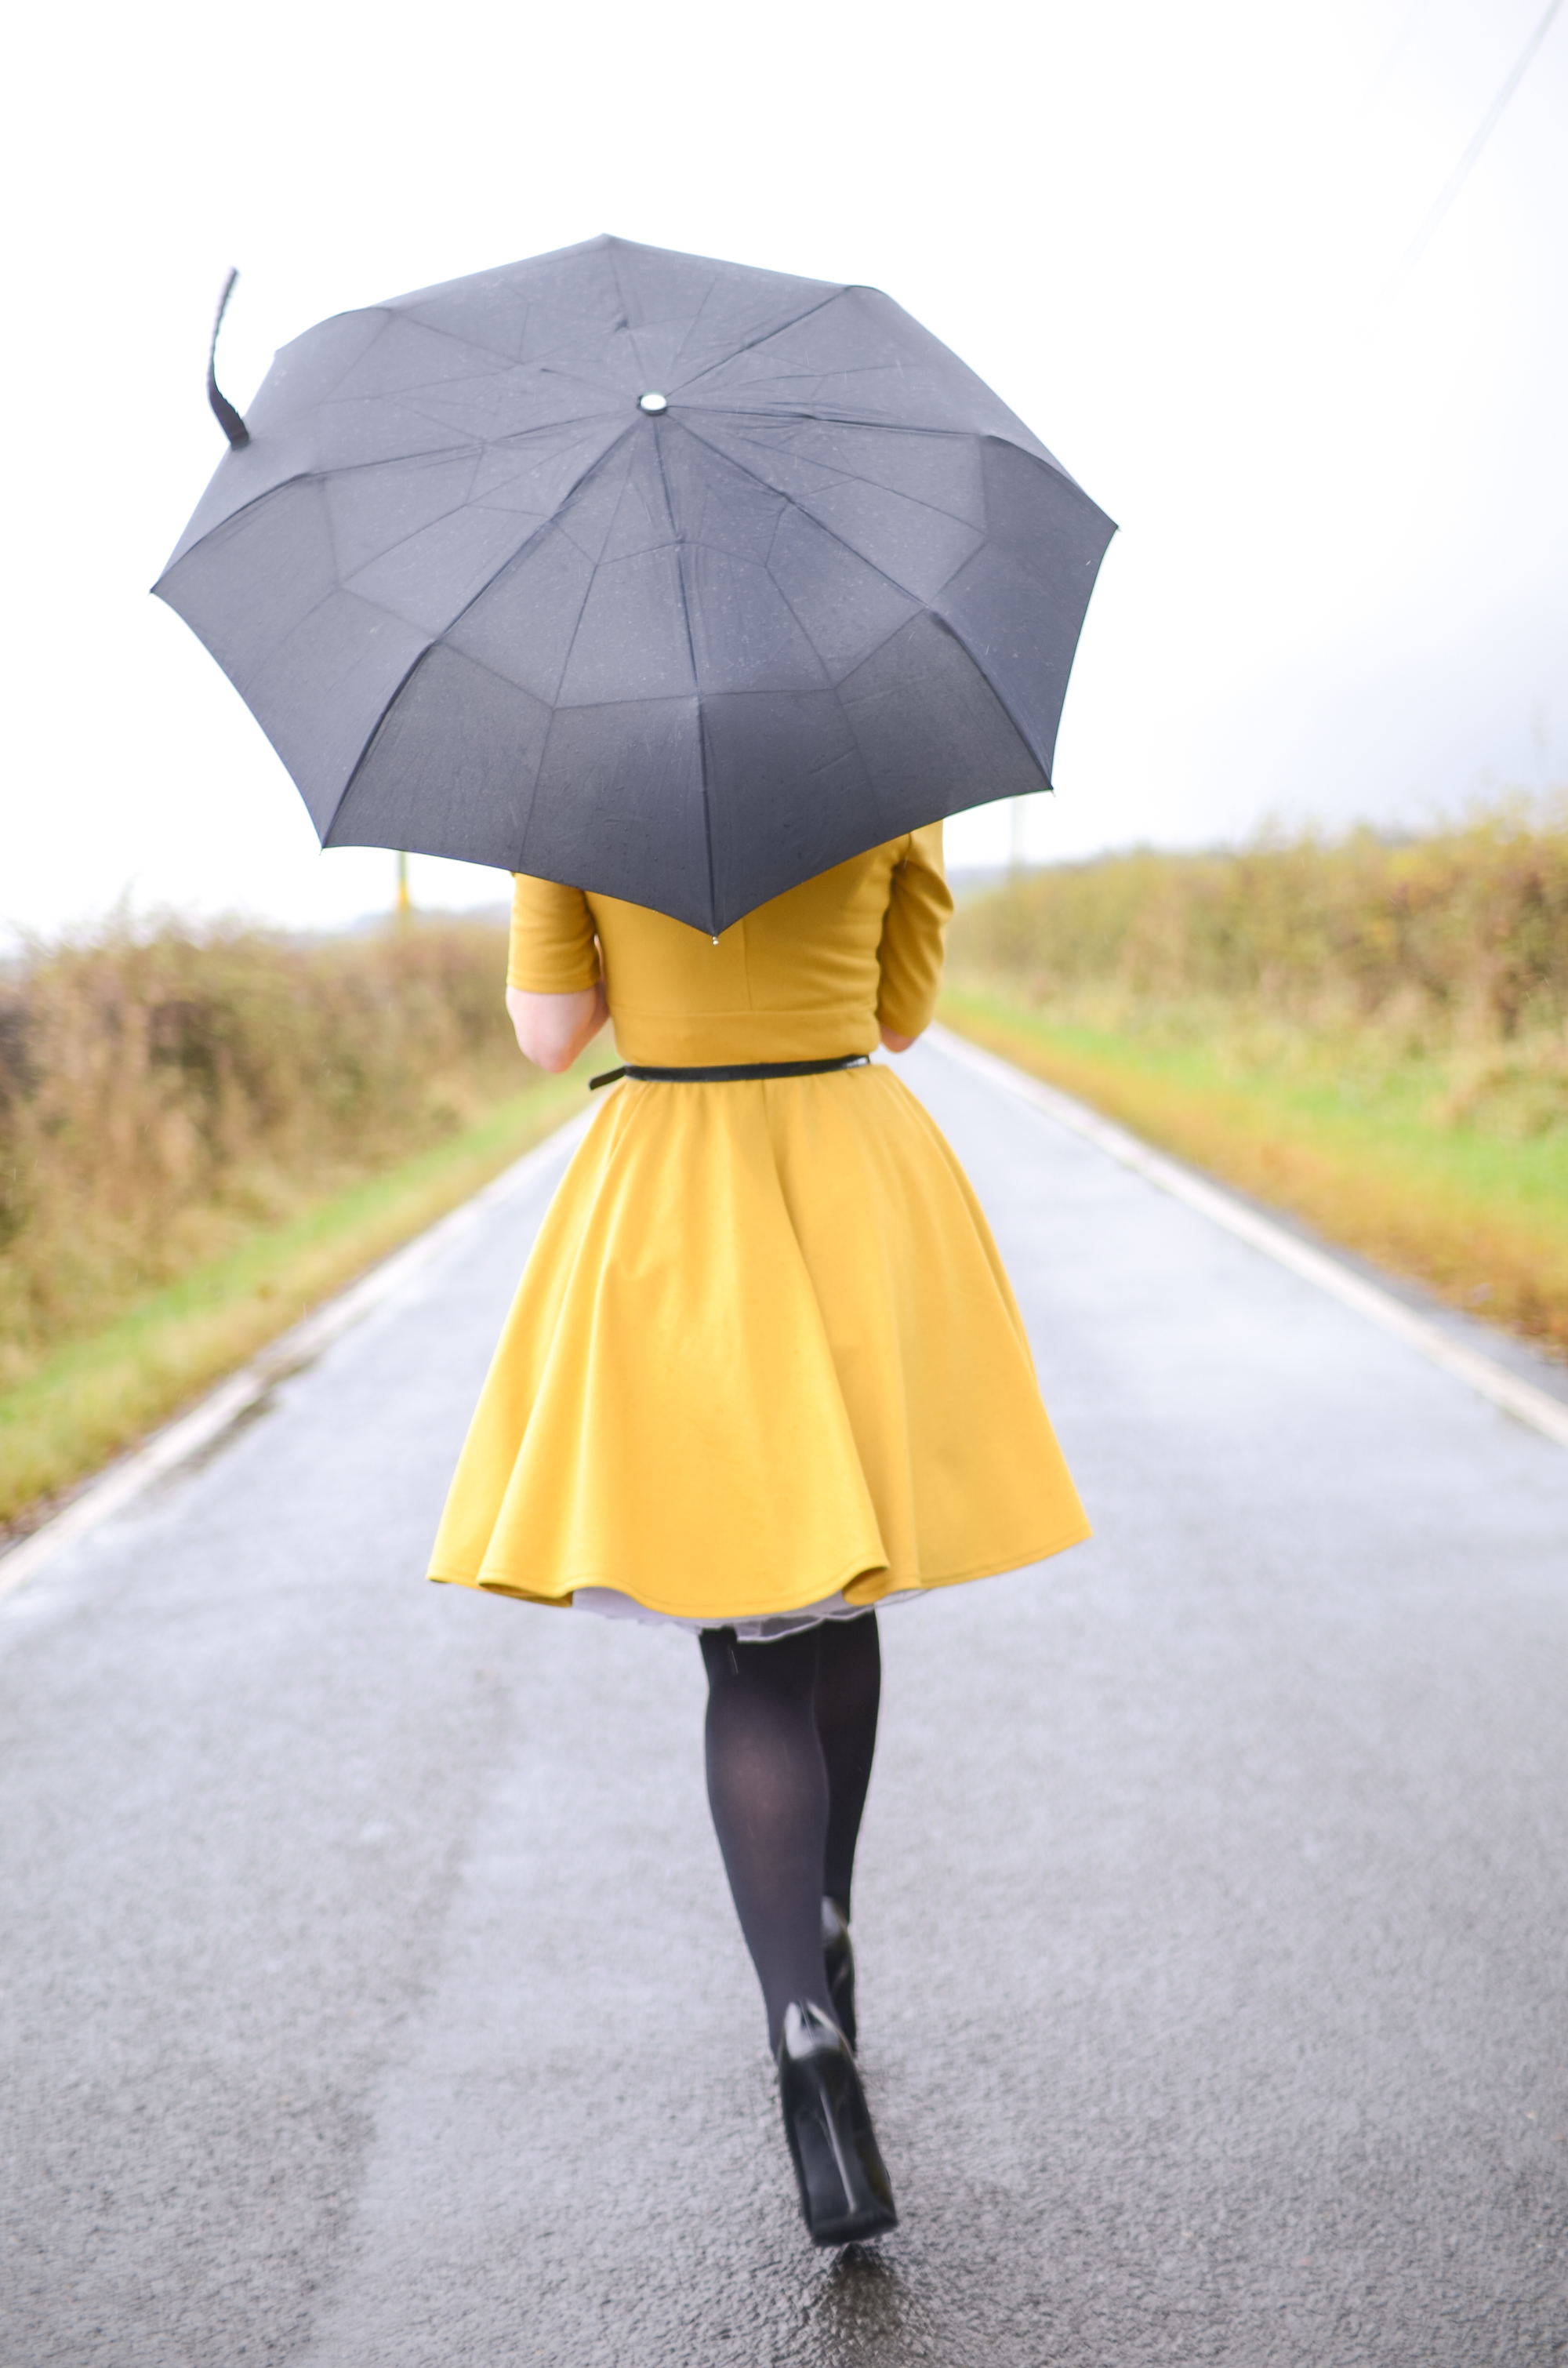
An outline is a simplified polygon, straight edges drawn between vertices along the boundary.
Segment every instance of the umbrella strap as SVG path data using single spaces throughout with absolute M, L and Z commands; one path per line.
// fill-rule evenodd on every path
M 250 434 L 242 416 L 222 393 L 217 385 L 215 369 L 218 339 L 228 303 L 238 276 L 237 269 L 231 268 L 224 285 L 212 331 L 207 376 L 208 399 L 233 448 L 241 449 L 250 442 Z
M 593 1077 L 588 1084 L 590 1092 L 626 1077 L 635 1081 L 675 1082 L 729 1082 L 764 1080 L 824 1074 L 869 1064 L 869 1054 L 858 1053 L 835 1058 L 790 1062 L 768 1062 L 725 1065 L 677 1067 L 627 1064 Z

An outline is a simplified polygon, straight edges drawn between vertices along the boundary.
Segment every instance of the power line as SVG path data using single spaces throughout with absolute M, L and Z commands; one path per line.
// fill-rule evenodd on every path
M 1434 235 L 1518 86 L 1563 1 L 1549 0 L 1549 5 L 1472 138 L 1397 267 L 1385 291 L 1385 303 L 1391 303 Z
M 1379 99 L 1404 53 L 1411 38 L 1431 4 L 1431 0 L 1414 0 L 1394 40 L 1386 52 L 1362 103 L 1359 112 L 1364 116 Z

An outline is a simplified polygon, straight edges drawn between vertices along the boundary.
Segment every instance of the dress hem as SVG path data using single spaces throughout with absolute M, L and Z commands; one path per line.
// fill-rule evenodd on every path
M 547 1608 L 571 1609 L 577 1588 L 608 1588 L 624 1596 L 655 1617 L 719 1627 L 739 1620 L 773 1619 L 812 1612 L 816 1606 L 842 1596 L 858 1609 L 869 1611 L 891 1595 L 908 1596 L 1006 1574 L 1051 1558 L 1092 1537 L 1093 1528 L 1085 1520 L 1045 1543 L 1036 1543 L 999 1560 L 988 1557 L 976 1565 L 940 1575 L 919 1575 L 909 1580 L 893 1579 L 886 1565 L 857 1565 L 847 1576 L 805 1598 L 707 1611 L 651 1602 L 634 1589 L 597 1571 L 581 1573 L 562 1591 L 544 1593 L 510 1581 L 432 1567 L 426 1574 L 431 1583 L 450 1584 Z M 848 1591 L 872 1574 L 890 1582 L 852 1600 Z

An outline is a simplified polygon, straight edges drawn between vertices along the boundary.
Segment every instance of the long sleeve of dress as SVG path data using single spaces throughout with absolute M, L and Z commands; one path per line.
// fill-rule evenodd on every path
M 896 1034 L 913 1037 L 922 1032 L 933 1016 L 942 974 L 945 934 L 954 905 L 943 869 L 942 825 L 940 821 L 910 834 L 905 848 L 892 874 L 891 894 L 879 950 L 880 985 L 877 1020 Z
M 507 978 L 507 986 L 537 993 L 566 993 L 593 986 L 601 974 L 593 916 L 584 892 L 527 875 L 514 875 Z

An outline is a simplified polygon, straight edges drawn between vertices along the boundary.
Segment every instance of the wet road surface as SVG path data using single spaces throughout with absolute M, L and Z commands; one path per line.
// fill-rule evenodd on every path
M 884 1618 L 884 1726 L 857 1883 L 864 2066 L 903 2224 L 880 2248 L 820 2256 L 800 2231 L 755 1993 L 704 1810 L 699 1656 L 691 1640 L 426 1587 L 423 1562 L 457 1447 L 550 1181 L 485 1220 L 207 1457 L 68 1552 L 0 1610 L 0 1976 L 5 2002 L 0 2359 L 7 2368 L 513 2368 L 511 2363 L 1135 2368 L 1145 2362 L 1468 2368 L 1568 2360 L 1568 1458 L 1374 1328 L 932 1048 L 903 1066 L 957 1145 L 994 1220 L 1097 1538 L 1044 1568 L 960 1588 Z

